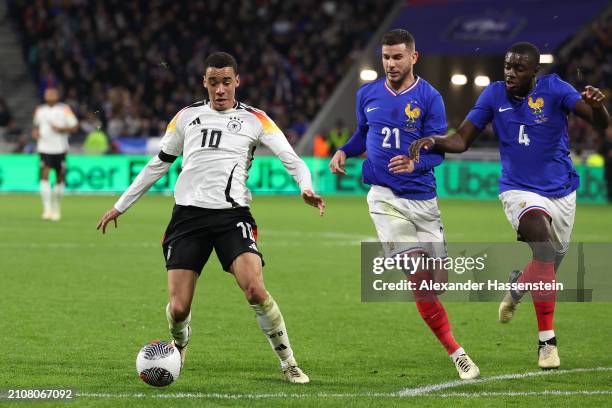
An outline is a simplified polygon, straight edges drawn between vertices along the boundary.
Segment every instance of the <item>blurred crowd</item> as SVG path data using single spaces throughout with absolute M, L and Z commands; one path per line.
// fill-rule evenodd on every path
M 591 85 L 602 89 L 608 97 L 608 111 L 612 106 L 612 53 L 612 14 L 606 17 L 602 17 L 594 21 L 591 28 L 585 36 L 581 37 L 565 56 L 559 58 L 559 62 L 554 66 L 554 71 L 566 80 L 574 85 L 578 91 L 582 91 L 586 85 Z M 570 114 L 569 129 L 572 147 L 578 155 L 582 155 L 584 151 L 598 150 L 602 148 L 602 135 L 584 122 Z
M 203 61 L 209 53 L 219 50 L 230 52 L 237 58 L 241 80 L 238 97 L 241 101 L 264 110 L 285 130 L 290 141 L 296 142 L 389 10 L 390 0 L 360 2 L 303 0 L 298 2 L 277 0 L 218 0 L 179 2 L 171 0 L 99 1 L 75 0 L 8 0 L 8 13 L 22 40 L 24 55 L 41 94 L 47 85 L 56 84 L 85 126 L 104 129 L 111 139 L 121 136 L 137 137 L 162 135 L 169 120 L 184 106 L 206 97 L 202 85 Z

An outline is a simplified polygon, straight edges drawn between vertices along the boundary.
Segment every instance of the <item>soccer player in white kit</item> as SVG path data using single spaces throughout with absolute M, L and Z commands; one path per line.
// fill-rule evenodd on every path
M 78 129 L 78 121 L 68 104 L 60 103 L 58 89 L 49 86 L 44 93 L 45 104 L 38 106 L 34 114 L 32 135 L 37 142 L 37 150 L 40 155 L 40 190 L 43 206 L 42 219 L 58 221 L 61 217 L 60 201 L 65 187 L 64 177 L 66 168 L 65 161 L 69 146 L 68 137 Z M 49 173 L 52 169 L 56 171 L 56 183 L 52 192 L 49 180 Z
M 97 227 L 104 233 L 108 222 L 114 221 L 129 208 L 159 179 L 167 172 L 178 155 L 183 155 L 182 170 L 175 186 L 175 207 L 163 241 L 163 250 L 168 272 L 169 301 L 166 310 L 170 331 L 183 359 L 190 336 L 191 305 L 197 280 L 214 247 L 223 269 L 233 274 L 255 314 L 259 325 L 279 359 L 284 378 L 291 383 L 309 383 L 309 377 L 298 367 L 289 340 L 283 317 L 277 304 L 265 288 L 262 273 L 263 260 L 256 243 L 257 226 L 249 210 L 251 197 L 246 182 L 256 147 L 260 144 L 268 146 L 280 160 L 299 185 L 304 201 L 324 212 L 324 200 L 313 192 L 311 175 L 307 166 L 294 152 L 283 133 L 264 112 L 236 101 L 235 90 L 240 81 L 235 59 L 227 53 L 215 52 L 204 61 L 204 85 L 211 99 L 193 104 L 179 111 L 169 124 L 162 140 L 160 153 L 150 161 L 116 203 L 101 219 Z

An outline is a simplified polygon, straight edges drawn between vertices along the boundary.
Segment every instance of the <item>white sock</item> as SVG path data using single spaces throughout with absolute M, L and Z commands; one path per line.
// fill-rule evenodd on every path
M 64 183 L 59 183 L 57 184 L 56 184 L 54 189 L 51 195 L 51 199 L 52 209 L 58 213 L 59 215 L 61 208 L 60 204 L 64 189 L 65 186 Z
M 251 305 L 256 314 L 256 318 L 260 327 L 268 339 L 270 345 L 277 355 L 281 363 L 281 367 L 285 368 L 290 365 L 296 365 L 292 350 L 286 329 L 283 317 L 278 306 L 272 297 L 268 293 L 268 298 L 262 304 L 256 305 Z
M 181 347 L 185 347 L 189 340 L 189 325 L 191 318 L 191 311 L 185 320 L 179 322 L 174 320 L 170 312 L 170 305 L 168 302 L 166 309 L 166 315 L 169 325 L 170 332 L 173 338 L 177 344 Z
M 463 348 L 461 347 L 460 346 L 457 350 L 450 355 L 452 361 L 455 362 L 458 357 L 464 354 L 466 354 Z
M 554 330 L 547 330 L 545 331 L 539 331 L 538 334 L 539 340 L 544 342 L 549 340 L 555 337 L 555 335 Z
M 48 180 L 41 180 L 40 183 L 40 192 L 42 200 L 43 206 L 44 211 L 47 212 L 51 210 L 51 186 Z

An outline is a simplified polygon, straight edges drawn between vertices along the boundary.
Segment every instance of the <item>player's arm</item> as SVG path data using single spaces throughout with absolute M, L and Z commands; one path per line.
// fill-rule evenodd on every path
M 472 123 L 468 117 L 461 124 L 457 130 L 442 136 L 431 136 L 414 141 L 410 146 L 409 155 L 417 164 L 421 158 L 420 153 L 422 149 L 426 151 L 432 149 L 438 152 L 451 153 L 460 153 L 464 152 L 468 149 L 479 134 L 482 131 Z
M 311 173 L 308 167 L 305 163 L 295 152 L 280 129 L 275 125 L 273 121 L 266 116 L 264 119 L 270 122 L 265 126 L 260 139 L 263 144 L 269 147 L 272 151 L 281 161 L 286 170 L 295 180 L 300 188 L 302 198 L 307 204 L 318 208 L 321 216 L 324 215 L 325 207 L 325 203 L 322 197 L 313 192 Z
M 78 121 L 76 116 L 67 104 L 64 108 L 64 116 L 66 117 L 67 125 L 65 126 L 58 126 L 52 125 L 53 130 L 58 133 L 66 133 L 71 134 L 75 133 L 78 129 Z
M 355 131 L 351 137 L 334 155 L 329 163 L 329 167 L 332 173 L 346 175 L 345 166 L 347 158 L 360 156 L 362 154 L 366 151 L 366 140 L 368 129 L 367 121 L 362 104 L 361 92 L 357 93 L 356 110 L 357 126 Z
M 121 196 L 114 206 L 103 215 L 97 225 L 97 229 L 105 233 L 106 227 L 109 222 L 113 221 L 115 228 L 117 227 L 117 218 L 124 213 L 158 181 L 162 177 L 166 174 L 176 159 L 182 152 L 184 140 L 184 135 L 182 131 L 182 127 L 178 125 L 180 112 L 171 121 L 161 142 L 161 150 L 159 154 L 151 159 L 147 164 L 140 172 L 128 188 Z
M 581 94 L 581 99 L 577 101 L 574 106 L 573 111 L 576 115 L 591 124 L 591 125 L 600 129 L 606 129 L 610 123 L 610 117 L 605 104 L 605 94 L 600 89 L 590 86 L 585 86 L 585 90 Z
M 451 153 L 461 153 L 467 150 L 472 144 L 481 131 L 493 120 L 494 110 L 494 96 L 493 89 L 490 84 L 481 94 L 476 103 L 456 131 L 447 134 L 443 136 L 433 136 L 417 140 L 410 145 L 409 154 L 411 158 L 418 162 L 420 158 L 420 151 L 433 149 L 438 152 Z

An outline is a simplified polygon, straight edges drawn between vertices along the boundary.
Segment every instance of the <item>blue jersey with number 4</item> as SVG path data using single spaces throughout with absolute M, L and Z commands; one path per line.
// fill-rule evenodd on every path
M 414 173 L 393 174 L 387 169 L 390 159 L 398 155 L 407 155 L 410 144 L 417 139 L 427 136 L 444 134 L 447 128 L 445 110 L 441 95 L 428 83 L 420 77 L 415 77 L 415 82 L 408 88 L 398 93 L 388 86 L 384 78 L 368 83 L 358 90 L 356 103 L 357 129 L 351 138 L 341 149 L 350 157 L 358 156 L 367 150 L 367 158 L 363 164 L 363 179 L 365 183 L 389 188 L 399 197 L 418 200 L 426 200 L 436 197 L 436 187 L 433 168 L 442 162 L 444 156 L 440 153 L 428 151 L 423 152 L 420 162 L 415 164 Z
M 493 122 L 493 128 L 498 137 L 502 166 L 502 174 L 500 180 L 500 192 L 511 190 L 520 190 L 533 192 L 546 197 L 563 197 L 575 191 L 579 185 L 579 177 L 574 168 L 570 157 L 569 140 L 567 128 L 567 116 L 574 108 L 581 95 L 569 84 L 554 74 L 539 77 L 533 90 L 526 98 L 519 100 L 508 95 L 503 81 L 491 83 L 482 93 L 467 117 L 476 127 L 482 130 L 489 122 Z

